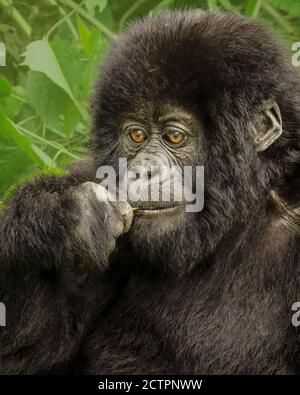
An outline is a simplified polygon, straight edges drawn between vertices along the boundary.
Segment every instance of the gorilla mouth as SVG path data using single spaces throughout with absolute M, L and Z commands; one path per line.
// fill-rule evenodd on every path
M 166 214 L 173 214 L 178 212 L 182 210 L 183 206 L 182 202 L 181 204 L 165 205 L 158 205 L 156 206 L 147 204 L 147 205 L 140 206 L 136 205 L 135 210 L 135 214 L 139 216 L 150 216 Z

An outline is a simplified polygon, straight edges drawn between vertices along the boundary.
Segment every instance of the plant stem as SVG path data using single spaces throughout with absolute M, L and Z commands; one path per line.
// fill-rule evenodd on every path
M 17 126 L 22 126 L 26 123 L 31 121 L 32 120 L 36 119 L 37 117 L 35 114 L 34 116 L 30 116 L 30 117 L 24 119 L 17 124 Z
M 61 151 L 67 155 L 73 158 L 73 159 L 80 160 L 81 158 L 76 155 L 75 155 L 59 144 L 45 139 L 31 132 L 25 128 L 21 126 L 17 125 L 15 125 L 15 127 L 24 133 L 36 139 L 45 144 Z
M 52 159 L 52 164 L 54 164 L 55 166 L 56 161 L 58 158 L 62 153 L 62 151 L 58 151 Z
M 71 20 L 70 15 L 69 16 L 66 20 L 66 22 L 68 26 L 71 33 L 76 40 L 79 40 L 79 36 Z M 61 7 L 58 8 L 60 12 L 64 17 L 67 14 L 63 8 Z
M 76 40 L 80 39 L 79 38 L 78 34 L 71 20 L 70 15 L 68 15 L 66 22 L 68 26 L 71 33 Z M 57 6 L 60 13 L 63 17 L 67 16 L 67 13 L 64 9 L 64 8 L 59 5 L 56 0 L 48 0 L 49 4 L 54 5 L 52 6 Z
M 261 9 L 262 4 L 262 0 L 257 0 L 255 4 L 255 8 L 254 6 L 251 17 L 252 18 L 254 19 L 258 17 L 260 9 Z
M 70 22 L 69 18 L 80 8 L 83 3 L 82 1 L 78 6 L 77 4 L 77 9 L 73 9 L 70 13 L 66 13 L 64 9 L 61 8 L 63 7 L 59 7 L 59 11 L 63 14 L 63 18 L 53 25 L 46 34 L 45 36 L 46 40 L 50 41 L 49 40 L 50 35 L 56 30 L 59 25 L 66 21 L 67 23 L 68 21 Z M 75 30 L 76 34 L 76 38 L 78 38 L 77 32 Z
M 119 30 L 120 30 L 124 27 L 125 23 L 130 17 L 146 0 L 138 0 L 126 11 L 120 20 L 119 25 Z
M 13 4 L 11 0 L 0 0 L 0 6 L 5 7 L 11 7 L 11 16 L 12 18 L 17 24 L 27 37 L 28 38 L 32 37 L 31 36 L 31 28 L 30 26 L 20 13 L 14 6 L 13 8 Z
M 261 8 L 267 13 L 284 29 L 290 34 L 294 34 L 294 30 L 287 20 L 285 20 L 283 16 L 274 8 L 269 4 L 265 3 L 262 3 Z
M 26 100 L 22 97 L 14 93 L 11 93 L 10 96 L 23 103 L 26 103 Z
M 78 4 L 77 4 L 72 0 L 64 0 L 63 4 L 74 10 L 89 22 L 101 30 L 107 37 L 111 39 L 115 38 L 115 34 L 101 22 L 89 14 L 82 7 L 78 8 Z

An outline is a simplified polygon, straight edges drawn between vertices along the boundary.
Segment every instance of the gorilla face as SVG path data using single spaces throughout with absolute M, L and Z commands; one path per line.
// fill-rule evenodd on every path
M 121 141 L 125 154 L 128 159 L 129 171 L 137 172 L 139 176 L 128 184 L 129 194 L 129 199 L 133 207 L 137 208 L 135 219 L 130 235 L 134 244 L 144 245 L 157 244 L 167 236 L 171 237 L 177 231 L 185 226 L 186 217 L 190 215 L 187 211 L 187 205 L 196 204 L 192 199 L 192 186 L 197 194 L 201 194 L 202 185 L 195 186 L 195 176 L 193 185 L 187 185 L 184 179 L 185 169 L 191 169 L 195 174 L 195 168 L 203 163 L 203 158 L 201 154 L 201 124 L 191 113 L 177 106 L 167 104 L 163 104 L 158 106 L 154 106 L 145 113 L 136 113 L 125 121 L 123 125 Z M 135 196 L 136 191 L 146 193 L 139 196 Z M 155 188 L 159 192 L 155 197 Z
M 184 171 L 187 166 L 191 167 L 200 164 L 200 146 L 201 126 L 192 114 L 180 108 L 169 105 L 154 106 L 143 114 L 137 112 L 128 117 L 122 124 L 120 142 L 124 156 L 128 159 L 128 169 L 133 178 L 128 180 L 129 200 L 134 207 L 138 208 L 137 213 L 138 217 L 155 217 L 165 215 L 178 215 L 186 209 L 186 205 L 192 197 L 192 190 L 188 193 L 189 185 L 184 185 Z
M 156 244 L 162 239 L 183 228 L 187 217 L 193 212 L 202 210 L 201 197 L 203 201 L 203 180 L 196 177 L 199 172 L 198 167 L 203 165 L 204 153 L 201 136 L 203 135 L 201 122 L 192 113 L 177 105 L 169 103 L 141 103 L 134 111 L 121 114 L 116 128 L 118 132 L 115 143 L 117 154 L 114 159 L 126 158 L 128 170 L 125 181 L 122 178 L 119 171 L 119 181 L 121 185 L 126 182 L 128 200 L 135 209 L 135 219 L 130 234 L 134 243 L 141 245 Z

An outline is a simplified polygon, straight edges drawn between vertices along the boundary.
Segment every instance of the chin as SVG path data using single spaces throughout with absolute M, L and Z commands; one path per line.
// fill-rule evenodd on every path
M 138 249 L 139 253 L 144 252 L 148 254 L 159 249 L 165 249 L 170 245 L 169 240 L 184 227 L 184 223 L 186 218 L 186 214 L 183 206 L 178 206 L 174 207 L 154 208 L 149 209 L 149 208 L 138 209 L 135 214 L 132 226 L 128 234 L 132 247 Z

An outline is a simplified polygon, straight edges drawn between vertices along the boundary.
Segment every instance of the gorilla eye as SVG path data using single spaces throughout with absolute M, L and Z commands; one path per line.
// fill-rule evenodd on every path
M 146 137 L 144 132 L 140 129 L 131 129 L 130 133 L 129 134 L 132 140 L 137 143 L 143 143 L 145 141 Z
M 175 130 L 173 131 L 168 132 L 164 135 L 164 139 L 173 144 L 180 144 L 185 138 L 185 134 L 177 130 Z

